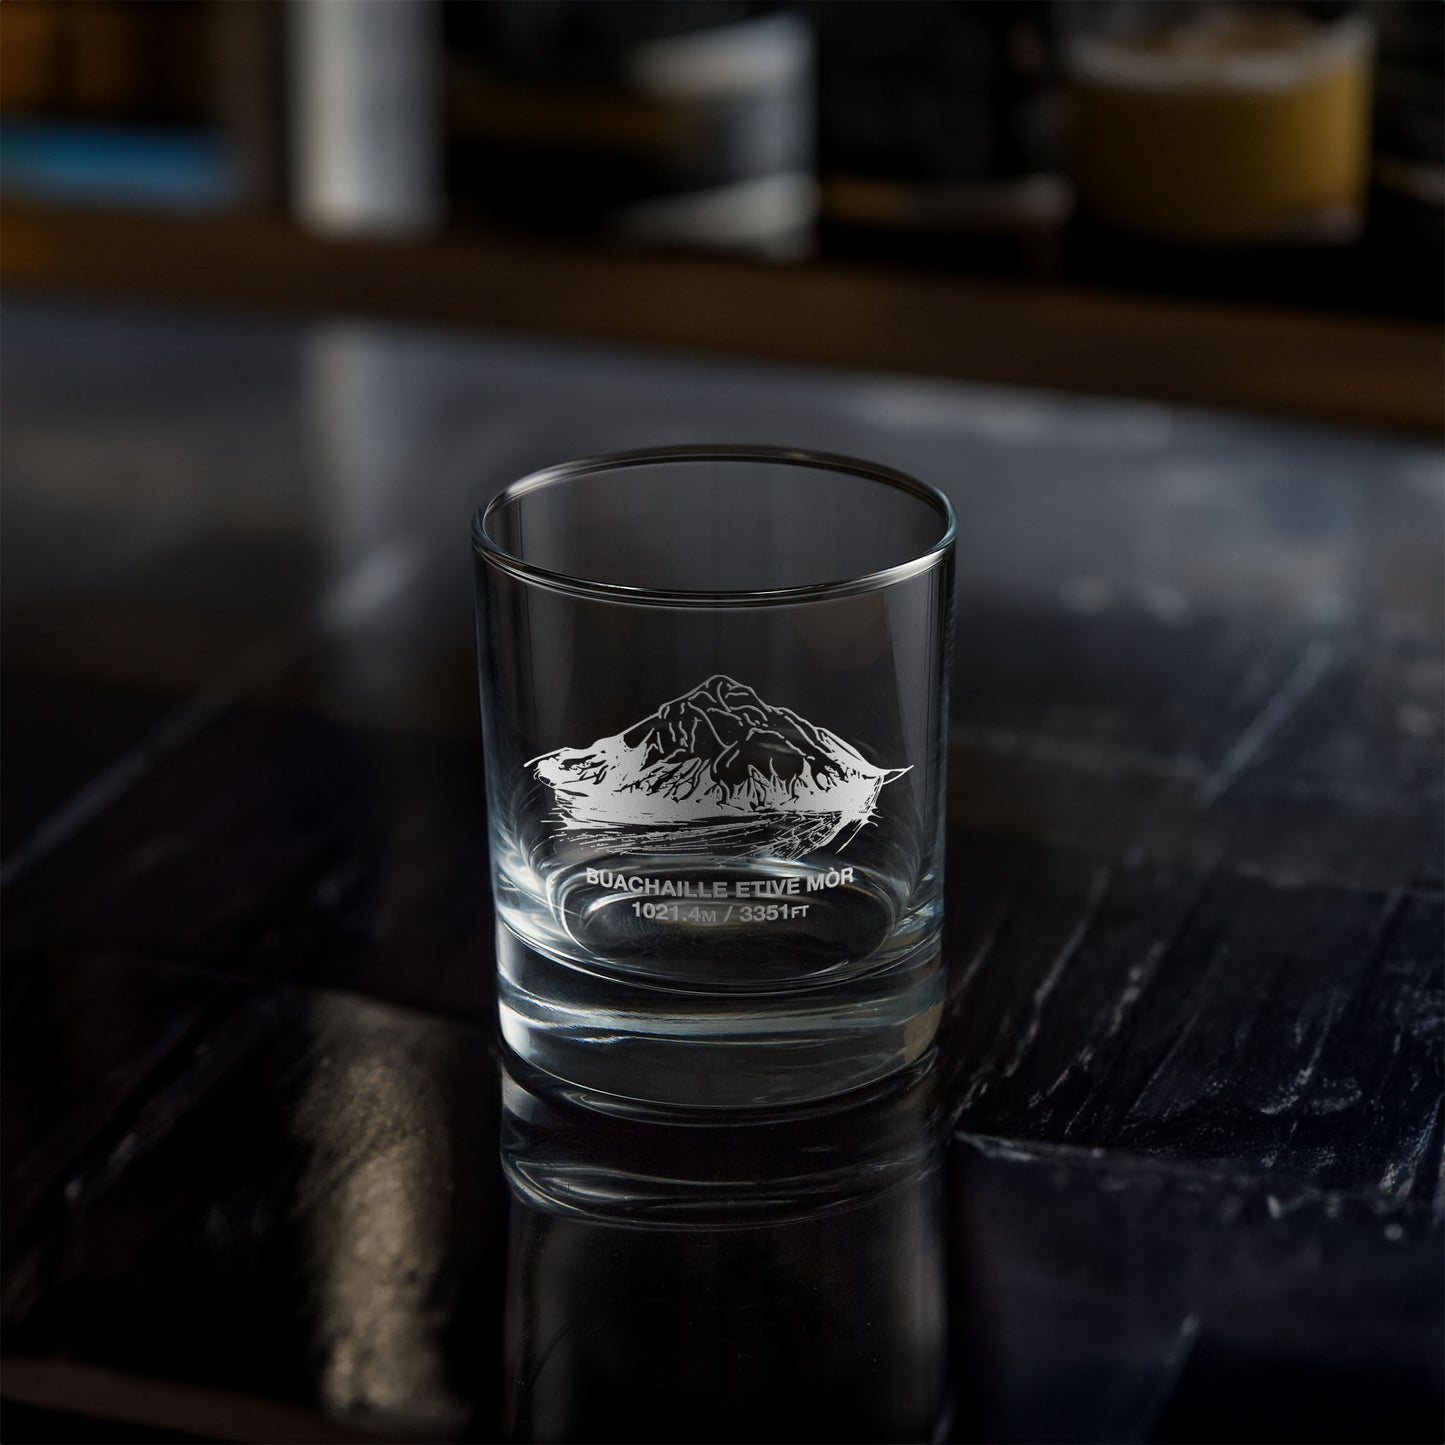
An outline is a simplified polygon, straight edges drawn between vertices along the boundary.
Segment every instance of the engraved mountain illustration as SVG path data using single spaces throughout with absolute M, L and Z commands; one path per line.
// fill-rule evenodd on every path
M 562 748 L 533 760 L 529 767 L 554 792 L 559 820 L 569 831 L 626 828 L 651 835 L 639 843 L 701 850 L 733 839 L 778 856 L 799 857 L 847 833 L 844 843 L 872 817 L 882 787 L 908 770 L 877 768 L 837 735 L 784 708 L 765 703 L 753 689 L 719 673 L 615 736 L 601 738 L 585 748 Z

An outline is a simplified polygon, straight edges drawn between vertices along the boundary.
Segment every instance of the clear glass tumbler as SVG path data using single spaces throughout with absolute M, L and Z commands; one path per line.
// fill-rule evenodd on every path
M 621 1097 L 694 1106 L 778 1103 L 833 1095 L 884 1076 L 918 1058 L 934 1036 L 940 1011 L 943 836 L 954 516 L 943 495 L 900 472 L 844 457 L 757 447 L 682 447 L 607 456 L 552 467 L 506 487 L 476 518 L 479 661 L 503 1038 L 526 1062 L 563 1079 Z

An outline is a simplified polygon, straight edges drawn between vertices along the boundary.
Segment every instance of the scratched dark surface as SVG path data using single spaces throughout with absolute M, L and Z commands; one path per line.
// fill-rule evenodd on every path
M 1438 1440 L 1442 1413 L 1442 463 L 1420 442 L 1145 405 L 354 324 L 252 322 L 9 299 L 3 346 L 4 1407 L 6 1440 L 615 1438 L 1200 1441 Z M 473 505 L 532 465 L 621 447 L 725 439 L 854 452 L 922 475 L 950 492 L 961 518 L 948 862 L 949 1011 L 926 1105 L 884 1105 L 801 1149 L 824 1180 L 784 1219 L 727 1194 L 686 1228 L 563 1221 L 508 1195 L 495 1162 L 525 1116 L 498 1092 L 466 526 Z M 595 1151 L 615 1177 L 689 1179 L 681 1135 L 641 1126 L 544 1135 Z M 756 1184 L 789 1151 L 739 1132 L 711 1168 Z M 848 1179 L 893 1179 L 879 1196 L 853 1200 Z

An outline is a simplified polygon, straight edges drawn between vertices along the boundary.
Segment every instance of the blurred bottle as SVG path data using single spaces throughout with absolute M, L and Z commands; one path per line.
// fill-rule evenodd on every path
M 817 205 L 813 166 L 813 46 L 810 28 L 789 11 L 740 0 L 680 0 L 667 4 L 583 0 L 504 0 L 495 4 L 451 3 L 446 7 L 449 187 L 459 210 L 488 220 L 576 233 L 599 233 L 630 241 L 741 251 L 786 259 L 809 249 Z
M 816 0 L 806 8 L 819 34 L 819 164 L 828 244 L 836 249 L 966 264 L 989 270 L 1049 271 L 1060 228 L 1072 209 L 1072 190 L 1061 172 L 1059 95 L 1051 7 L 1045 0 L 947 0 L 905 5 L 869 0 L 845 4 Z
M 219 60 L 214 42 L 215 16 L 197 0 L 183 0 L 163 6 L 127 3 L 123 0 L 70 0 L 64 4 L 29 1 L 5 8 L 0 56 L 0 112 L 42 114 L 49 118 L 154 125 L 197 125 L 213 119 L 212 92 Z
M 0 47 L 0 115 L 43 111 L 54 106 L 59 88 L 58 75 L 63 39 L 62 19 L 50 7 L 31 4 L 10 7 L 4 15 Z
M 1069 7 L 1073 163 L 1083 202 L 1094 217 L 1125 232 L 1191 245 L 1338 243 L 1357 237 L 1363 225 L 1368 154 L 1372 30 L 1363 14 L 1347 11 L 1324 19 L 1318 7 L 1302 5 L 1122 0 Z
M 1377 32 L 1378 54 L 1371 209 L 1365 247 L 1385 303 L 1393 309 L 1436 318 L 1445 310 L 1445 268 L 1440 264 L 1445 241 L 1445 7 L 1436 0 L 1375 0 L 1369 13 Z
M 53 205 L 201 211 L 224 209 L 252 200 L 256 192 L 235 124 L 231 63 L 223 38 L 230 21 L 229 9 L 191 0 L 145 5 L 123 0 L 27 1 L 3 7 L 3 41 L 0 45 L 0 191 Z
M 402 235 L 426 231 L 441 222 L 443 206 L 439 177 L 441 107 L 439 14 L 434 0 L 290 0 L 292 162 L 295 211 L 303 225 L 337 235 Z

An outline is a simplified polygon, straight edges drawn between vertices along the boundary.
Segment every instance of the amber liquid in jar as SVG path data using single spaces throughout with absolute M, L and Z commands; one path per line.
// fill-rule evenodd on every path
M 1347 18 L 1325 26 L 1285 8 L 1239 9 L 1206 6 L 1181 21 L 1124 34 L 1078 36 L 1071 55 L 1074 163 L 1082 195 L 1094 215 L 1124 230 L 1191 245 L 1347 240 L 1359 229 L 1366 172 L 1371 38 L 1365 21 Z

